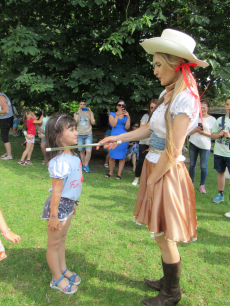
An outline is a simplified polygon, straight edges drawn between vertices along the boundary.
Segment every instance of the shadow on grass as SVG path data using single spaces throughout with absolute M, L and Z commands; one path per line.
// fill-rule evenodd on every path
M 97 265 L 93 263 L 87 262 L 83 254 L 76 252 L 66 251 L 66 261 L 73 264 L 68 266 L 72 270 L 80 274 L 82 282 L 79 286 L 79 290 L 75 295 L 67 296 L 60 292 L 49 289 L 49 283 L 51 280 L 51 275 L 46 262 L 46 249 L 23 248 L 19 249 L 14 248 L 7 251 L 8 257 L 1 264 L 1 281 L 4 280 L 4 283 L 8 283 L 17 291 L 21 292 L 23 295 L 22 305 L 26 305 L 31 303 L 37 305 L 57 305 L 58 302 L 66 306 L 70 301 L 77 302 L 77 305 L 101 305 L 138 305 L 141 300 L 145 298 L 145 291 L 149 291 L 142 281 L 135 280 L 123 275 L 112 271 L 99 269 Z M 12 299 L 9 291 L 9 296 L 5 296 L 3 301 L 0 300 L 1 305 L 8 305 Z

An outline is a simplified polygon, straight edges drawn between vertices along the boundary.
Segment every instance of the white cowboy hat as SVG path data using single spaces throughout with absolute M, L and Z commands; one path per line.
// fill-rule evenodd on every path
M 145 50 L 148 54 L 155 54 L 156 52 L 169 54 L 180 57 L 187 60 L 192 63 L 196 63 L 199 67 L 206 67 L 209 65 L 207 62 L 199 60 L 193 53 L 195 48 L 196 44 L 195 40 L 190 36 L 182 32 L 176 30 L 170 29 L 165 29 L 162 33 L 161 37 L 156 37 L 146 40 L 140 44 Z

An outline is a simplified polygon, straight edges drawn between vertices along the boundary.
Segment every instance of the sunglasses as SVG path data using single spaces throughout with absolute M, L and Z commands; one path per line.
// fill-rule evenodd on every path
M 139 126 L 135 125 L 134 126 L 134 127 L 139 128 Z
M 124 104 L 118 104 L 116 105 L 122 107 Z

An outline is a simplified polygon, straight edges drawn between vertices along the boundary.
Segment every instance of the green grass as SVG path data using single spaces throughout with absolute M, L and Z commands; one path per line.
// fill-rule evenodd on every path
M 14 160 L 10 161 L 0 161 L 1 182 L 0 187 L 0 207 L 8 225 L 13 231 L 21 236 L 21 244 L 13 246 L 8 240 L 2 239 L 8 258 L 0 262 L 0 305 L 4 306 L 21 305 L 40 305 L 123 306 L 139 305 L 142 298 L 149 298 L 158 294 L 148 288 L 144 283 L 143 278 L 157 278 L 162 276 L 160 253 L 156 243 L 151 237 L 145 227 L 136 225 L 132 219 L 138 187 L 130 185 L 134 177 L 130 166 L 126 166 L 121 181 L 117 181 L 112 177 L 106 180 L 103 175 L 108 171 L 103 168 L 104 160 L 99 154 L 93 158 L 90 164 L 92 173 L 86 173 L 79 205 L 76 215 L 73 219 L 69 229 L 66 246 L 66 254 L 68 267 L 79 274 L 82 279 L 78 292 L 72 296 L 67 296 L 55 290 L 50 290 L 49 285 L 51 275 L 46 262 L 46 222 L 40 219 L 44 202 L 48 195 L 50 180 L 46 166 L 40 165 L 43 160 L 38 143 L 35 147 L 32 157 L 33 166 L 21 167 L 17 163 L 23 151 L 21 144 L 24 137 L 10 137 Z M 198 224 L 198 241 L 190 244 L 179 244 L 179 249 L 182 259 L 181 287 L 183 292 L 181 301 L 178 305 L 192 306 L 197 305 L 229 305 L 230 297 L 229 275 L 230 271 L 230 220 L 222 215 L 230 209 L 228 202 L 228 187 L 226 183 L 225 196 L 226 201 L 220 204 L 215 204 L 211 201 L 217 194 L 216 172 L 213 168 L 213 153 L 209 160 L 209 172 L 206 185 L 207 194 L 198 193 L 200 171 L 197 167 L 195 183 Z M 3 145 L 1 141 L 0 146 L 0 154 L 4 153 Z

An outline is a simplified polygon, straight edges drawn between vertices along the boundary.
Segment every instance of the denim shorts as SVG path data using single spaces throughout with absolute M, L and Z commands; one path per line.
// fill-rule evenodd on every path
M 68 219 L 68 217 L 72 215 L 74 211 L 73 208 L 74 204 L 79 205 L 76 203 L 78 202 L 67 198 L 61 197 L 58 210 L 58 217 L 59 221 L 64 221 Z M 42 215 L 41 218 L 44 219 L 50 219 L 50 207 L 51 195 L 50 195 L 45 202 Z
M 225 157 L 217 155 L 214 154 L 214 168 L 218 173 L 222 173 L 225 172 L 226 168 L 227 167 L 230 173 L 230 157 Z
M 77 138 L 77 145 L 92 144 L 93 138 L 92 139 L 92 134 L 88 134 L 90 135 L 78 135 Z M 79 151 L 84 151 L 85 149 L 90 150 L 92 150 L 92 147 L 87 147 L 83 148 L 78 148 Z
M 45 138 L 43 138 L 45 137 L 41 138 L 41 142 L 46 142 Z

